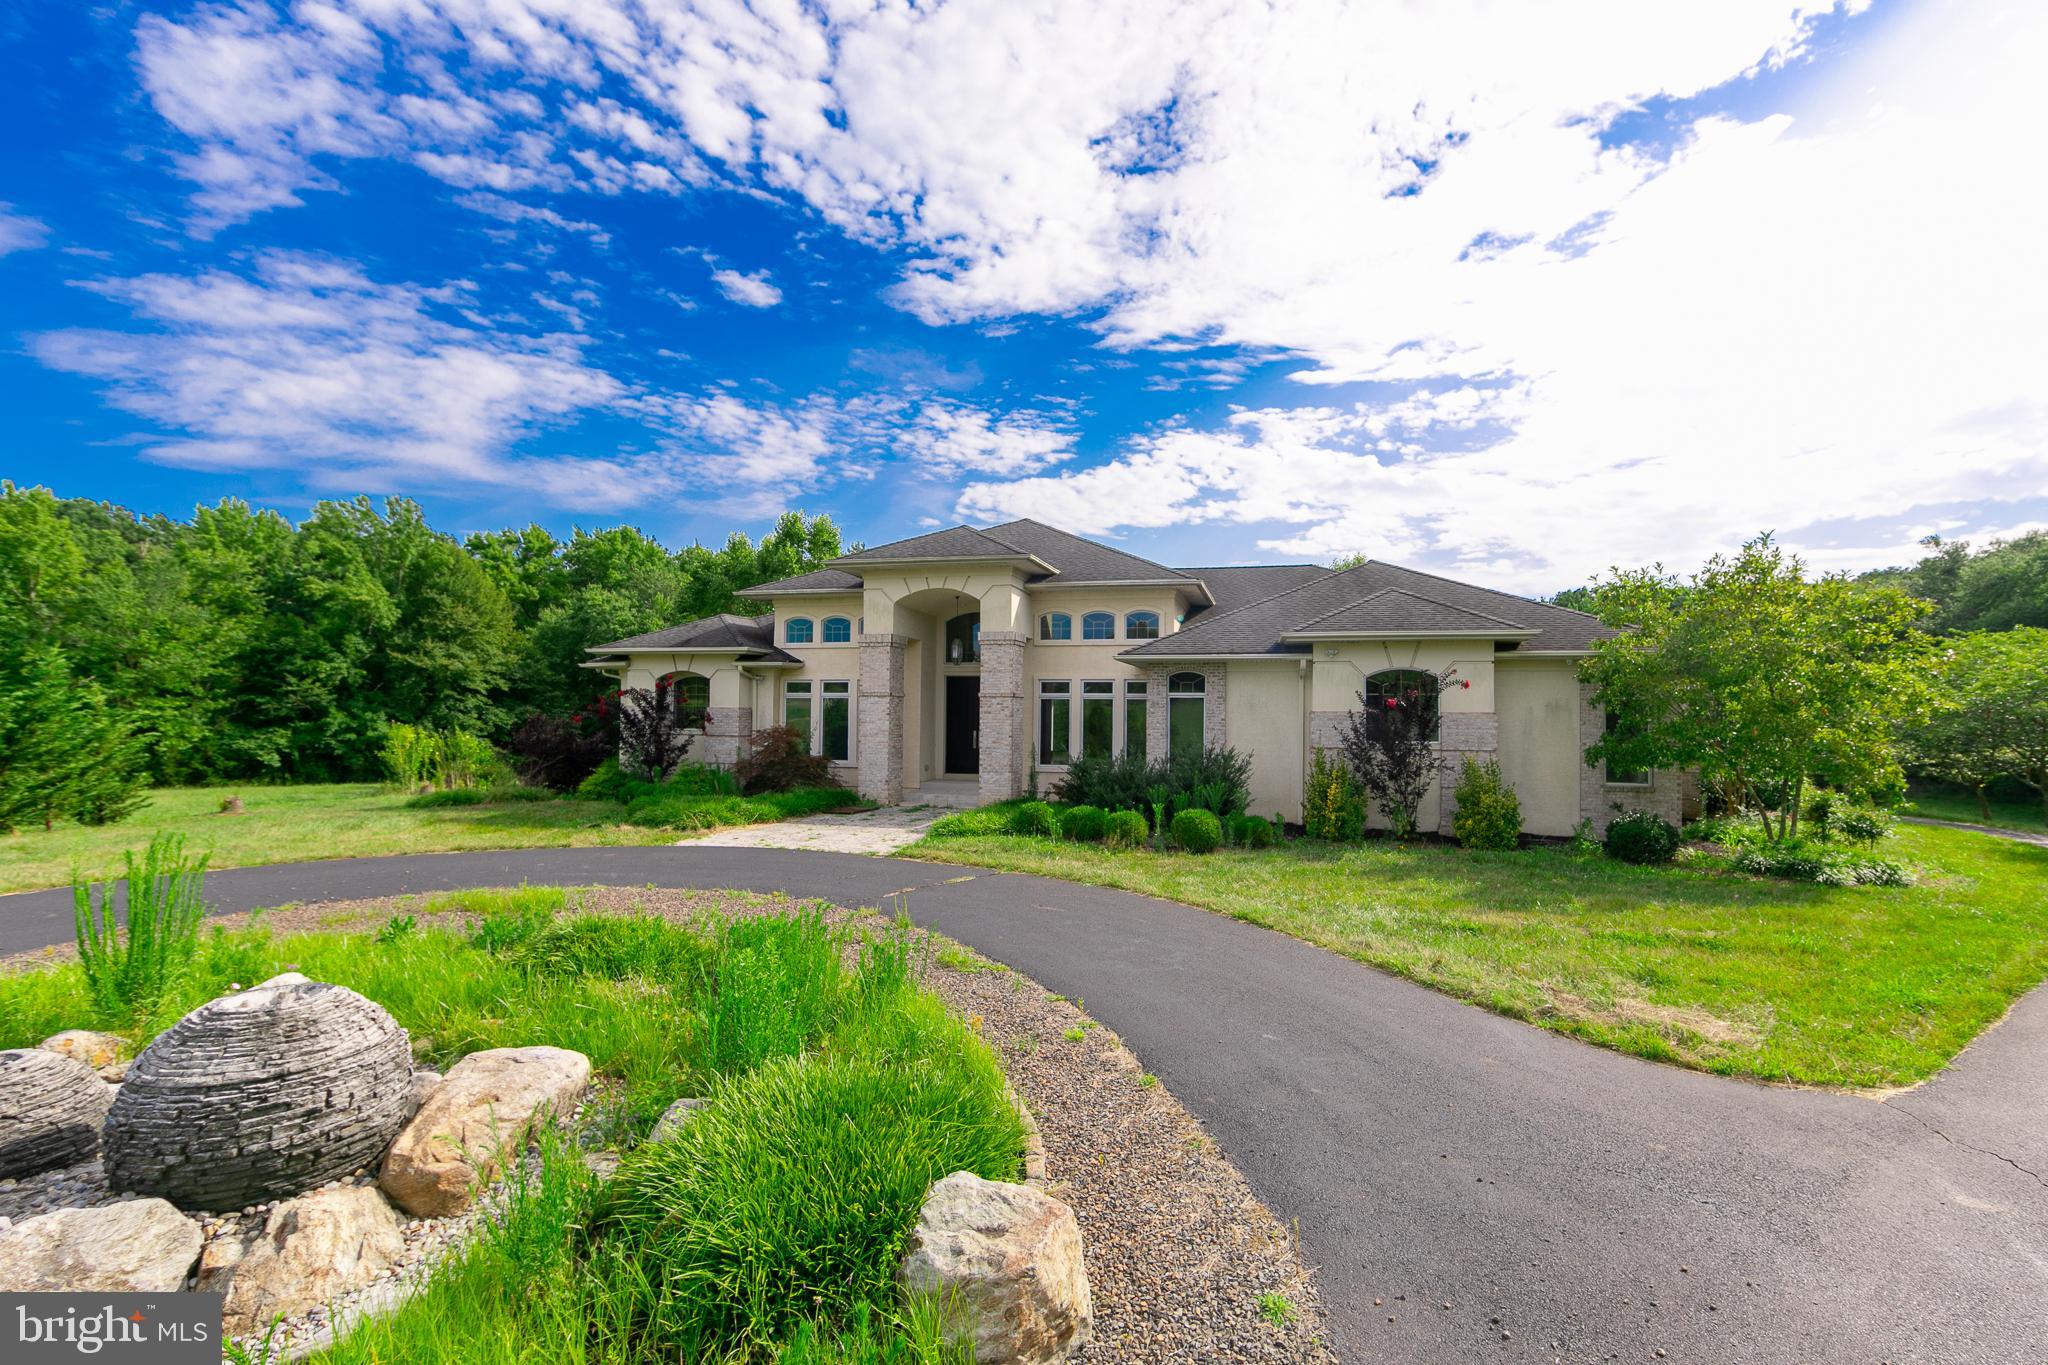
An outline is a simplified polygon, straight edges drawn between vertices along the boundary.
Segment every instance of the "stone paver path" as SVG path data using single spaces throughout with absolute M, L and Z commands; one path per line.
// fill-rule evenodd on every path
M 936 820 L 950 811 L 936 806 L 897 806 L 846 814 L 823 814 L 770 824 L 718 830 L 678 842 L 692 846 L 749 847 L 889 855 L 918 840 Z

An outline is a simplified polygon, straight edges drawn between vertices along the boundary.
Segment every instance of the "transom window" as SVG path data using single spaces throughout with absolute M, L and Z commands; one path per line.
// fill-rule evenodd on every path
M 1082 628 L 1082 639 L 1087 640 L 1109 640 L 1115 638 L 1115 618 L 1110 612 L 1091 612 L 1083 615 Z
M 1130 640 L 1159 638 L 1160 633 L 1160 618 L 1158 613 L 1147 611 L 1129 612 L 1125 618 L 1125 636 Z
M 1067 641 L 1072 639 L 1072 619 L 1067 613 L 1054 613 L 1041 614 L 1039 621 L 1039 638 L 1044 641 Z
M 1365 680 L 1364 701 L 1369 713 L 1397 712 L 1411 717 L 1429 741 L 1436 742 L 1440 739 L 1439 681 L 1433 673 L 1413 669 L 1393 669 L 1372 674 Z
M 852 623 L 847 617 L 829 617 L 824 620 L 822 630 L 822 638 L 824 643 L 849 643 L 852 639 Z
M 784 628 L 784 638 L 786 643 L 797 644 L 811 644 L 814 638 L 814 623 L 810 618 L 796 617 L 786 621 Z
M 689 672 L 678 672 L 666 675 L 657 681 L 657 694 L 666 693 L 674 710 L 677 722 L 682 728 L 703 729 L 707 722 L 709 706 L 709 678 Z
M 1200 753 L 1205 744 L 1206 676 L 1200 673 L 1184 672 L 1171 675 L 1168 682 L 1169 747 L 1173 754 Z

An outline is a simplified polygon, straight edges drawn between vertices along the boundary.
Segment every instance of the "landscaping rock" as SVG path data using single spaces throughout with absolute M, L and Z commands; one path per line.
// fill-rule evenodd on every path
M 402 1124 L 412 1069 L 408 1035 L 381 1007 L 350 990 L 287 973 L 248 990 L 203 1004 L 161 1035 L 135 1060 L 106 1120 L 102 1153 L 112 1188 L 161 1195 L 187 1208 L 227 1210 L 294 1195 L 372 1164 Z
M 39 1048 L 0 1051 L 0 1178 L 14 1179 L 89 1159 L 98 1148 L 100 1128 L 114 1099 L 113 1091 L 88 1064 L 68 1056 Z
M 130 1045 L 127 1040 L 117 1035 L 76 1029 L 64 1031 L 42 1041 L 38 1047 L 79 1061 L 92 1068 L 108 1083 L 121 1083 L 129 1064 L 127 1057 Z
M 707 1104 L 707 1100 L 699 1098 L 682 1098 L 675 1101 L 658 1120 L 648 1135 L 646 1142 L 661 1142 L 670 1140 L 679 1135 L 696 1112 Z
M 200 1226 L 163 1199 L 140 1199 L 85 1209 L 66 1209 L 22 1221 L 0 1234 L 0 1291 L 176 1292 L 182 1290 L 188 1273 L 199 1256 L 203 1238 Z
M 963 1170 L 939 1180 L 928 1191 L 897 1276 L 907 1293 L 936 1295 L 949 1340 L 970 1348 L 979 1365 L 1036 1365 L 1069 1359 L 1090 1337 L 1093 1316 L 1078 1224 L 1070 1207 L 1028 1186 L 988 1181 Z
M 426 1069 L 414 1071 L 408 1086 L 404 1109 L 404 1118 L 409 1121 L 417 1112 L 440 1084 L 443 1078 L 441 1073 Z
M 373 1283 L 406 1254 L 405 1221 L 374 1187 L 336 1184 L 276 1205 L 261 1226 L 241 1236 L 218 1239 L 208 1247 L 195 1288 L 203 1292 L 225 1292 L 225 1328 L 236 1335 L 257 1332 L 277 1316 L 292 1317 Z
M 379 1183 L 390 1198 L 416 1216 L 439 1217 L 459 1213 L 469 1206 L 477 1188 L 495 1176 L 507 1155 L 518 1152 L 542 1114 L 570 1115 L 588 1085 L 591 1068 L 587 1056 L 561 1048 L 539 1046 L 476 1052 L 459 1061 L 392 1142 L 381 1169 Z

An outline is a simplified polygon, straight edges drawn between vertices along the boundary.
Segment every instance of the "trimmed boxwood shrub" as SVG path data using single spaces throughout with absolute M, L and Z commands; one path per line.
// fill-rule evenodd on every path
M 1173 840 L 1177 845 L 1191 853 L 1204 854 L 1211 852 L 1220 846 L 1222 839 L 1221 823 L 1213 812 L 1195 809 L 1183 811 L 1173 817 L 1170 827 Z
M 1680 844 L 1680 831 L 1674 824 L 1651 812 L 1632 809 L 1616 817 L 1606 831 L 1604 846 L 1607 855 L 1621 861 L 1638 864 L 1664 863 L 1674 860 Z
M 1120 810 L 1108 814 L 1104 821 L 1104 840 L 1111 848 L 1137 848 L 1146 842 L 1149 830 L 1145 816 L 1135 810 Z
M 1012 819 L 1012 832 L 1021 835 L 1045 837 L 1057 837 L 1060 832 L 1059 820 L 1052 806 L 1042 801 L 1032 801 L 1018 807 Z
M 1518 847 L 1522 824 L 1522 816 L 1517 795 L 1506 782 L 1497 761 L 1491 759 L 1481 762 L 1467 756 L 1464 761 L 1460 779 L 1455 790 L 1455 809 L 1452 823 L 1454 836 L 1465 848 L 1489 850 L 1512 850 Z
M 1277 838 L 1272 823 L 1265 818 L 1248 814 L 1234 816 L 1228 823 L 1231 842 L 1238 846 L 1253 849 L 1272 848 Z
M 1104 836 L 1106 816 L 1102 810 L 1092 805 L 1077 805 L 1064 812 L 1060 821 L 1060 832 L 1064 838 L 1071 841 L 1088 842 L 1099 842 Z

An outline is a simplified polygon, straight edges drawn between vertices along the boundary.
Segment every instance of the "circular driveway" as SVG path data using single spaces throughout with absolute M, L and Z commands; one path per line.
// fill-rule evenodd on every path
M 1885 1101 L 1748 1084 L 1643 1062 L 1504 1019 L 1278 934 L 1201 910 L 1120 892 L 963 867 L 857 855 L 689 846 L 403 856 L 220 871 L 206 879 L 213 910 L 529 882 L 748 888 L 896 909 L 1086 1003 L 1197 1116 L 1281 1219 L 1297 1225 L 1343 1357 L 1359 1361 L 1596 1360 L 1945 1362 L 2048 1361 L 2048 993 L 2036 991 L 1933 1082 Z M 0 953 L 70 940 L 68 891 L 0 896 Z

